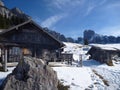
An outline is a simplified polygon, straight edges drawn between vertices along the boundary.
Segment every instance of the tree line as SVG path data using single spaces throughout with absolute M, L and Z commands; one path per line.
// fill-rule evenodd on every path
M 0 15 L 0 29 L 6 29 L 12 26 L 18 25 L 19 24 L 25 21 L 23 18 L 18 18 L 20 17 L 14 16 L 14 15 L 8 18 L 6 15 L 2 16 L 4 15 Z

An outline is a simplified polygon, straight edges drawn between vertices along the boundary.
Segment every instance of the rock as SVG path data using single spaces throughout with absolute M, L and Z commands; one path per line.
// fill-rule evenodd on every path
M 22 59 L 17 66 L 10 75 L 7 76 L 7 77 L 1 86 L 0 90 L 58 90 L 57 88 L 58 82 L 57 75 L 55 71 L 53 71 L 53 69 L 43 63 L 40 59 L 35 59 L 34 57 L 34 59 L 29 57 L 25 57 L 23 61 Z
M 24 19 L 24 20 L 28 20 L 32 18 L 31 17 L 27 15 L 21 10 L 19 8 L 15 7 L 16 8 L 11 9 L 11 12 L 18 17 Z
M 4 6 L 4 3 L 0 0 L 0 6 Z

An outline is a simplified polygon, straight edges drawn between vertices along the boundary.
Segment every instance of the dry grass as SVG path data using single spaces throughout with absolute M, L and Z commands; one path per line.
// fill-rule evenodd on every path
M 59 65 L 47 65 L 50 67 L 62 67 Z
M 109 65 L 107 66 L 114 66 L 112 60 L 111 60 L 105 64 Z
M 96 72 L 98 71 L 92 70 L 103 82 L 106 86 L 109 86 L 108 81 L 103 78 L 103 76 L 101 76 L 101 75 Z
M 70 86 L 64 86 L 59 80 L 58 84 L 57 88 L 59 89 L 57 90 L 69 90 Z

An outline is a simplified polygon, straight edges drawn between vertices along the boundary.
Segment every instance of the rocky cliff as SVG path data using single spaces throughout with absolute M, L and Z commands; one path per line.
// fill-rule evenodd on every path
M 114 37 L 116 36 L 112 36 L 102 35 L 98 34 L 92 30 L 85 30 L 84 33 L 84 39 L 87 39 L 89 43 L 97 43 L 102 44 L 115 43 L 120 43 L 120 36 Z
M 30 19 L 31 17 L 27 15 L 18 8 L 16 8 L 16 7 L 12 9 L 8 9 L 1 0 L 0 1 L 0 15 L 2 15 L 2 16 L 10 19 L 12 16 L 15 16 L 23 19 L 26 20 Z
M 20 61 L 19 63 L 12 73 L 9 75 L 7 77 L 1 86 L 0 90 L 58 90 L 57 88 L 58 82 L 57 75 L 55 71 L 53 71 L 53 69 L 48 66 L 44 65 L 40 59 L 36 59 L 25 57 L 24 60 Z

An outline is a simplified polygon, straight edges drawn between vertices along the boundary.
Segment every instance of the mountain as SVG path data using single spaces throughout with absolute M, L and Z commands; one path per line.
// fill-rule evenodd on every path
M 25 14 L 23 11 L 16 7 L 12 9 L 8 9 L 1 0 L 0 1 L 0 29 L 4 29 L 14 26 L 23 22 L 29 19 L 31 19 L 31 17 Z M 52 30 L 47 29 L 49 28 L 44 28 L 44 30 L 45 30 L 56 38 L 61 41 L 67 42 L 71 42 L 75 43 L 73 42 L 81 43 L 81 39 L 79 36 L 78 40 L 74 40 L 73 38 L 64 36 L 64 35 Z
M 0 15 L 5 16 L 3 17 L 12 18 L 10 17 L 14 16 L 25 19 L 26 20 L 27 20 L 31 17 L 22 12 L 22 10 L 20 10 L 20 9 L 16 7 L 12 9 L 8 9 L 1 0 L 0 1 Z
M 12 14 L 11 11 L 6 7 L 5 6 L 3 2 L 1 0 L 0 2 L 0 15 L 4 16 L 5 17 L 6 16 L 8 18 L 13 16 L 13 12 Z
M 1 0 L 0 1 L 0 29 L 6 29 L 13 26 L 17 25 L 31 18 L 31 17 L 22 12 L 19 8 L 8 9 Z
M 120 43 L 120 37 L 118 36 L 119 37 L 111 36 L 101 35 L 96 33 L 92 30 L 85 30 L 84 33 L 84 40 L 88 40 L 89 43 L 96 43 L 101 44 L 114 43 Z
M 52 30 L 50 30 L 46 27 L 44 28 L 43 29 L 56 38 L 61 41 L 68 42 L 67 38 L 64 36 L 64 35 Z
M 4 6 L 4 3 L 0 0 L 0 6 Z
M 24 18 L 22 19 L 27 20 L 31 18 L 31 17 L 27 15 L 23 12 L 21 12 L 23 11 L 16 7 L 12 9 L 11 8 L 11 12 L 15 15 L 20 18 Z

